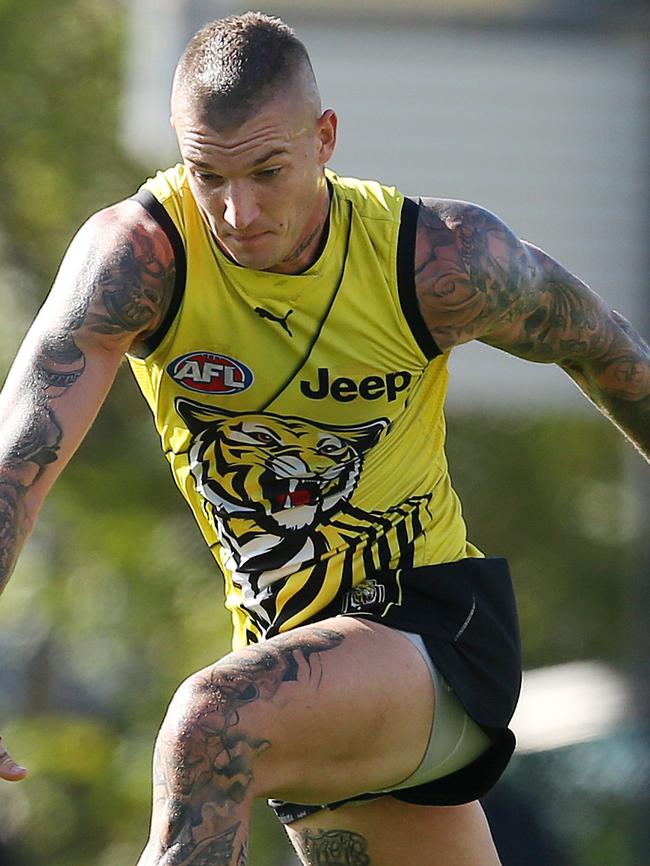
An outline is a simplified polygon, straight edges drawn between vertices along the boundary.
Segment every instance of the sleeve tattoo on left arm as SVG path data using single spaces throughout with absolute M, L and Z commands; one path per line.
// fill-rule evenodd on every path
M 631 325 L 585 284 L 540 249 L 518 238 L 495 216 L 482 208 L 464 203 L 432 200 L 420 207 L 416 255 L 416 287 L 422 313 L 436 342 L 444 350 L 474 338 L 531 361 L 556 363 L 569 374 L 592 401 L 633 441 L 646 457 L 650 454 L 650 349 Z

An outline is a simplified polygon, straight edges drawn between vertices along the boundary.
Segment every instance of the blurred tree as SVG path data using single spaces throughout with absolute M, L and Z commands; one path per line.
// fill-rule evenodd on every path
M 122 5 L 114 0 L 71 0 L 65 3 L 40 0 L 0 0 L 0 117 L 0 146 L 3 158 L 0 164 L 0 221 L 7 238 L 9 255 L 39 279 L 44 294 L 73 231 L 91 212 L 131 193 L 141 180 L 141 170 L 124 156 L 116 141 L 124 23 Z
M 620 434 L 599 415 L 586 409 L 573 414 L 505 415 L 454 417 L 449 418 L 448 452 L 453 480 L 463 503 L 470 537 L 487 555 L 505 555 L 509 559 L 519 601 L 526 668 L 559 663 L 570 659 L 599 658 L 621 664 L 625 651 L 625 582 L 630 566 L 628 548 L 640 532 L 633 496 L 622 473 L 623 447 Z

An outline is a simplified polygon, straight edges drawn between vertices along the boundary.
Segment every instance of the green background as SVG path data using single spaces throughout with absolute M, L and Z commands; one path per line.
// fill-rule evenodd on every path
M 135 863 L 147 835 L 151 746 L 168 700 L 182 678 L 228 651 L 229 624 L 222 608 L 222 583 L 189 513 L 175 491 L 147 411 L 125 367 L 96 424 L 53 492 L 0 606 L 0 728 L 12 752 L 32 770 L 28 780 L 18 785 L 0 784 L 0 853 L 13 866 L 112 866 Z M 641 534 L 628 469 L 641 470 L 641 461 L 626 452 L 614 430 L 588 407 L 571 415 L 455 414 L 449 420 L 451 473 L 463 501 L 472 540 L 488 553 L 509 556 L 518 592 L 527 668 L 578 659 L 601 659 L 624 671 L 629 664 L 632 552 Z M 122 152 L 117 133 L 126 22 L 122 5 L 106 0 L 20 0 L 0 0 L 0 264 L 0 363 L 5 371 L 30 320 L 44 296 L 72 234 L 91 212 L 131 194 L 153 167 L 137 165 Z M 531 812 L 557 849 L 555 862 L 581 866 L 634 866 L 635 799 L 646 779 L 631 723 L 616 738 L 516 760 L 502 788 L 530 801 Z M 253 822 L 252 862 L 278 866 L 291 860 L 288 846 L 266 807 L 259 805 Z

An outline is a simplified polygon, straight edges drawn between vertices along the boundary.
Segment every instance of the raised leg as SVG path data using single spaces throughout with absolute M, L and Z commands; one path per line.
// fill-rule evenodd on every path
M 249 811 L 254 798 L 270 796 L 302 803 L 330 802 L 396 784 L 413 773 L 425 753 L 431 729 L 434 698 L 430 673 L 418 650 L 402 635 L 383 626 L 343 617 L 304 627 L 230 655 L 186 680 L 174 697 L 160 731 L 155 750 L 154 795 L 151 835 L 138 866 L 246 866 Z M 330 827 L 317 821 L 302 828 L 310 833 Z M 491 866 L 499 861 L 484 859 L 480 866 Z M 307 852 L 315 844 L 306 837 Z M 313 860 L 320 865 L 339 861 Z M 458 860 L 453 866 L 473 862 Z

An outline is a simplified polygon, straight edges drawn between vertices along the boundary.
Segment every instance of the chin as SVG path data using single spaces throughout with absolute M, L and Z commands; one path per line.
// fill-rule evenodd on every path
M 231 246 L 224 245 L 224 249 L 228 256 L 241 266 L 249 269 L 258 270 L 268 270 L 282 262 L 282 255 L 276 251 L 265 249 L 263 244 L 260 244 L 257 249 L 255 244 L 252 244 L 250 248 L 246 250 L 245 245 L 234 244 Z
M 249 269 L 262 271 L 271 269 L 278 263 L 276 257 L 257 255 L 251 254 L 239 253 L 230 255 L 236 263 L 242 267 Z

